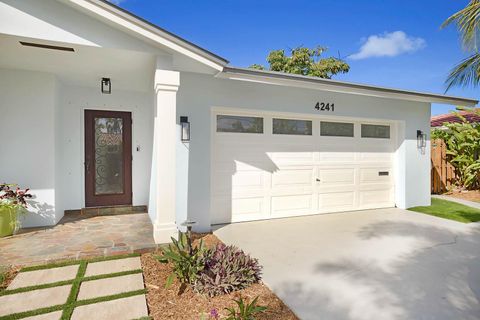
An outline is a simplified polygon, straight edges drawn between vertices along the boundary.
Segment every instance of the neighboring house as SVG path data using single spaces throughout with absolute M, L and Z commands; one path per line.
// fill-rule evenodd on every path
M 148 205 L 156 242 L 167 242 L 179 225 L 188 218 L 197 222 L 196 231 L 208 231 L 213 224 L 395 206 L 402 208 L 430 204 L 430 147 L 417 147 L 417 132 L 429 134 L 431 102 L 468 106 L 477 104 L 476 100 L 394 89 L 271 72 L 231 67 L 226 60 L 119 8 L 102 0 L 0 0 L 0 125 L 2 129 L 0 179 L 32 188 L 36 214 L 26 217 L 24 226 L 54 225 L 63 217 L 64 210 L 100 206 L 127 205 Z M 191 127 L 190 140 L 188 135 L 187 120 Z
M 438 115 L 431 117 L 431 127 L 434 128 L 441 128 L 446 123 L 458 123 L 463 122 L 463 119 L 462 119 L 455 113 L 450 112 L 450 113 Z M 480 115 L 473 113 L 469 111 L 458 111 L 459 114 L 463 117 L 470 123 L 480 123 Z

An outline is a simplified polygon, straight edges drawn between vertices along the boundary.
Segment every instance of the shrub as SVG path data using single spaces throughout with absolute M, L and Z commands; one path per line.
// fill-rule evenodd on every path
M 173 244 L 169 244 L 168 248 L 163 249 L 163 256 L 157 258 L 162 263 L 173 263 L 173 273 L 167 278 L 166 287 L 168 288 L 176 277 L 182 284 L 193 284 L 195 281 L 200 271 L 203 270 L 205 265 L 204 256 L 205 249 L 202 241 L 200 241 L 199 245 L 196 247 L 191 246 L 191 242 L 185 233 L 181 233 L 180 238 L 178 241 L 173 238 L 172 239 Z
M 257 304 L 258 296 L 253 301 L 249 303 L 245 303 L 242 297 L 238 300 L 234 300 L 238 307 L 238 311 L 233 307 L 225 309 L 229 312 L 226 320 L 255 320 L 255 314 L 264 312 L 267 308 L 264 306 L 258 306 Z
M 450 162 L 454 167 L 458 178 L 457 183 L 460 188 L 472 189 L 476 189 L 480 188 L 480 124 L 471 123 L 461 114 L 457 112 L 456 115 L 462 121 L 459 123 L 444 123 L 444 130 L 436 129 L 432 130 L 432 138 L 436 139 L 439 138 L 445 141 L 447 148 L 446 154 L 451 157 Z M 458 108 L 460 109 L 480 116 L 480 109 L 472 109 Z
M 236 290 L 244 289 L 254 283 L 258 282 L 261 278 L 261 267 L 256 259 L 252 258 L 241 250 L 233 246 L 226 246 L 223 244 L 218 244 L 215 248 L 205 251 L 205 268 L 201 270 L 193 285 L 194 291 L 211 297 L 222 294 L 226 294 Z

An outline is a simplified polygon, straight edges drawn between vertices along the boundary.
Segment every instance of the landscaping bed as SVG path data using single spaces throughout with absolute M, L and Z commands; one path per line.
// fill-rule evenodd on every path
M 467 191 L 460 191 L 462 192 L 456 191 L 448 192 L 444 194 L 452 197 L 459 198 L 465 200 L 477 202 L 480 202 L 480 190 L 471 190 Z
M 480 221 L 480 210 L 454 202 L 435 198 L 432 198 L 431 202 L 431 206 L 421 206 L 417 207 L 409 208 L 409 210 L 423 213 L 435 216 L 442 218 L 453 220 L 460 222 L 467 223 Z
M 150 316 L 154 319 L 172 319 L 176 320 L 203 319 L 214 319 L 209 316 L 212 310 L 216 310 L 222 317 L 226 316 L 225 308 L 234 307 L 235 303 L 232 299 L 238 299 L 241 297 L 248 302 L 258 297 L 257 304 L 263 306 L 267 307 L 266 311 L 255 316 L 256 320 L 289 320 L 298 319 L 292 311 L 266 286 L 262 282 L 253 284 L 247 288 L 227 294 L 216 296 L 211 298 L 194 292 L 189 285 L 182 289 L 179 280 L 174 280 L 173 284 L 166 290 L 165 286 L 167 279 L 172 272 L 172 265 L 160 263 L 157 258 L 162 252 L 143 254 L 141 260 L 145 283 L 147 290 L 147 300 Z M 198 238 L 202 238 L 206 247 L 212 247 L 222 242 L 218 238 L 211 234 L 207 235 L 197 235 L 194 243 L 198 243 Z
M 15 277 L 19 270 L 19 268 L 6 267 L 0 266 L 0 292 L 6 289 L 10 283 Z

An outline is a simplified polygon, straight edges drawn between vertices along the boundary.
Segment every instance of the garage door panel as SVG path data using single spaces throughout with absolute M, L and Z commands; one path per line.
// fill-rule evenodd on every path
M 275 196 L 271 197 L 271 204 L 272 216 L 277 216 L 298 215 L 311 213 L 313 209 L 313 195 L 297 195 Z
M 282 169 L 272 174 L 272 188 L 284 187 L 288 187 L 292 186 L 293 187 L 304 186 L 311 187 L 314 179 L 314 168 L 306 169 L 297 169 L 291 168 L 289 169 Z
M 385 162 L 390 163 L 392 160 L 392 154 L 389 152 L 361 152 L 363 153 L 359 153 L 359 161 L 362 162 Z
M 385 189 L 367 190 L 359 190 L 359 205 L 361 209 L 375 208 L 386 207 L 394 206 L 393 195 L 393 188 L 383 188 Z
M 354 162 L 356 158 L 356 154 L 353 152 L 325 152 L 321 151 L 323 152 L 319 152 L 319 160 L 321 163 L 330 162 L 336 163 L 341 162 Z
M 320 212 L 327 212 L 352 210 L 355 205 L 355 193 L 352 189 L 352 191 L 331 192 L 327 193 L 320 193 L 318 196 L 318 207 Z
M 366 183 L 390 183 L 392 180 L 391 175 L 392 177 L 392 170 L 391 168 L 379 167 L 381 168 L 375 167 L 377 168 L 363 168 L 359 169 L 360 171 L 360 182 L 361 184 Z
M 353 184 L 355 183 L 355 168 L 336 168 L 324 169 L 320 168 L 318 176 L 319 176 L 321 186 L 328 185 L 336 185 L 340 184 L 344 185 Z

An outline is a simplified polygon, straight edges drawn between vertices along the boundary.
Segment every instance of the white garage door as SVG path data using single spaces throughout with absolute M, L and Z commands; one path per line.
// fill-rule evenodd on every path
M 393 123 L 323 119 L 309 116 L 273 115 L 255 115 L 220 112 L 213 114 L 212 147 L 211 207 L 213 224 L 305 215 L 322 213 L 390 207 L 394 206 L 393 160 L 395 127 Z

